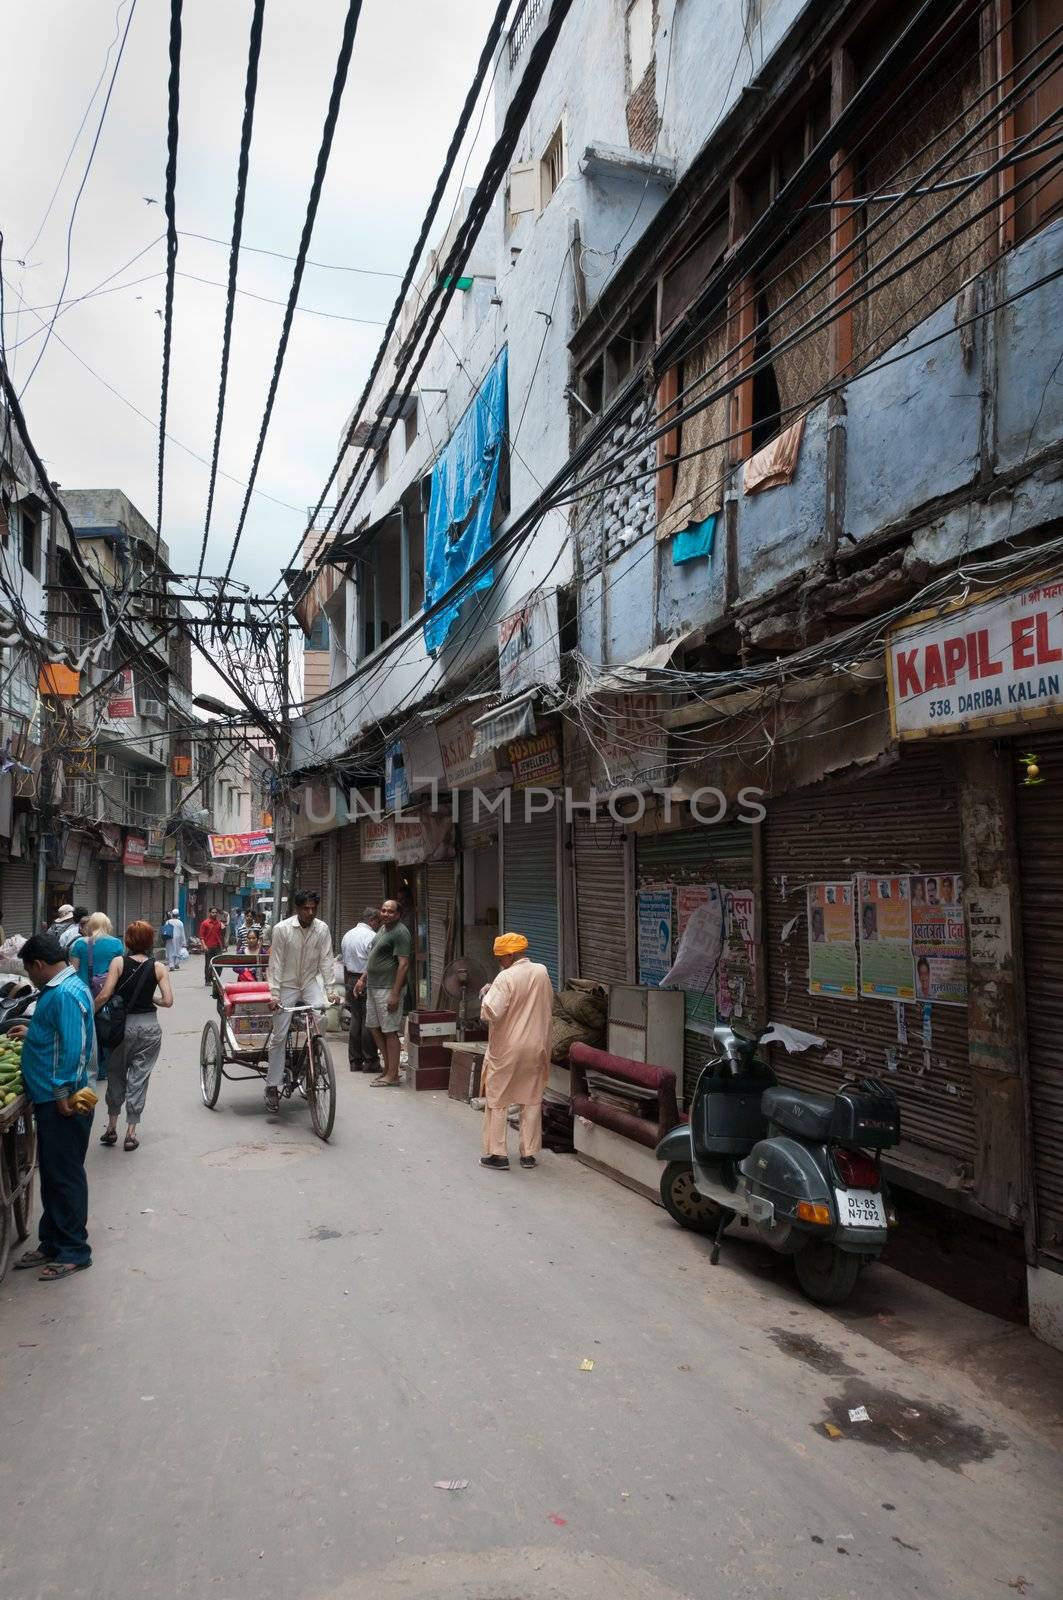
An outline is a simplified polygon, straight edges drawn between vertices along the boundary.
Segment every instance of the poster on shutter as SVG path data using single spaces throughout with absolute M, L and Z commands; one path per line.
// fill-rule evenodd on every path
M 859 874 L 857 880 L 860 915 L 860 979 L 862 996 L 897 1001 L 915 1000 L 911 905 L 908 877 Z
M 807 889 L 807 905 L 809 948 L 809 994 L 856 1001 L 858 997 L 857 974 L 857 953 L 853 881 L 812 882 Z
M 962 901 L 963 879 L 959 874 L 944 872 L 910 878 L 912 909 L 912 937 L 917 999 L 940 1004 L 967 1005 L 967 947 L 965 913 Z
M 750 1015 L 754 1007 L 756 988 L 756 918 L 755 897 L 752 889 L 723 887 L 722 891 L 724 912 L 723 941 L 719 967 L 718 1004 L 719 1015 L 725 1019 L 739 1019 Z
M 671 967 L 673 892 L 671 884 L 639 891 L 637 899 L 637 917 L 639 984 L 658 987 Z

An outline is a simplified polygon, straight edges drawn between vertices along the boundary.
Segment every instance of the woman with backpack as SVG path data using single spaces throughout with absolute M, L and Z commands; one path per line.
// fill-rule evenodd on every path
M 102 990 L 113 960 L 123 954 L 122 942 L 113 935 L 113 925 L 106 913 L 96 912 L 87 918 L 85 934 L 77 938 L 67 950 L 68 961 L 94 997 Z M 103 1081 L 107 1075 L 106 1063 L 108 1051 L 102 1040 L 98 1037 L 97 1081 Z
M 127 1122 L 123 1148 L 128 1152 L 138 1149 L 137 1131 L 143 1111 L 150 1075 L 160 1055 L 162 1036 L 155 1008 L 173 1006 L 173 994 L 166 965 L 154 959 L 155 929 L 145 921 L 135 921 L 125 931 L 125 955 L 112 959 L 105 982 L 94 1002 L 100 1034 L 109 1047 L 106 1100 L 109 1125 L 99 1141 L 106 1146 L 116 1145 L 118 1116 L 125 1103 Z

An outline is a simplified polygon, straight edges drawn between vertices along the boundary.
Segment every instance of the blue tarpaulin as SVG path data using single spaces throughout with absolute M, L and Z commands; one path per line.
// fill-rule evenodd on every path
M 464 414 L 433 469 L 426 537 L 425 603 L 428 607 L 446 595 L 491 545 L 491 527 L 506 420 L 508 350 L 503 350 L 483 381 L 479 393 Z M 467 595 L 492 584 L 494 571 L 487 569 L 454 600 L 425 623 L 424 636 L 427 650 L 434 655 L 445 643 Z

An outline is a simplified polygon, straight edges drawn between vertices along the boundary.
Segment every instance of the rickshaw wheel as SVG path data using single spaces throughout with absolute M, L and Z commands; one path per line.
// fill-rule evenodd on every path
M 201 1089 L 204 1105 L 211 1110 L 216 1104 L 219 1096 L 222 1078 L 222 1050 L 220 1033 L 217 1024 L 209 1020 L 205 1025 L 201 1039 L 200 1058 Z
M 321 1140 L 328 1140 L 334 1126 L 336 1098 L 336 1079 L 330 1052 L 324 1039 L 315 1035 L 310 1044 L 310 1051 L 307 1064 L 307 1095 L 314 1131 Z

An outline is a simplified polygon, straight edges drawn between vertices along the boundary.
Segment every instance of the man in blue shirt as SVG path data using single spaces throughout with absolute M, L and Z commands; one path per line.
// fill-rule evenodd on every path
M 26 1094 L 35 1107 L 41 1202 L 38 1249 L 24 1254 L 16 1263 L 17 1270 L 41 1266 L 40 1281 L 54 1282 L 92 1265 L 87 1233 L 88 1195 L 85 1160 L 91 1133 L 92 1113 L 81 1113 L 70 1098 L 89 1083 L 96 1057 L 92 994 L 68 963 L 58 939 L 47 933 L 32 936 L 19 951 L 25 971 L 40 992 L 30 1024 L 9 1030 L 24 1037 L 21 1065 Z

